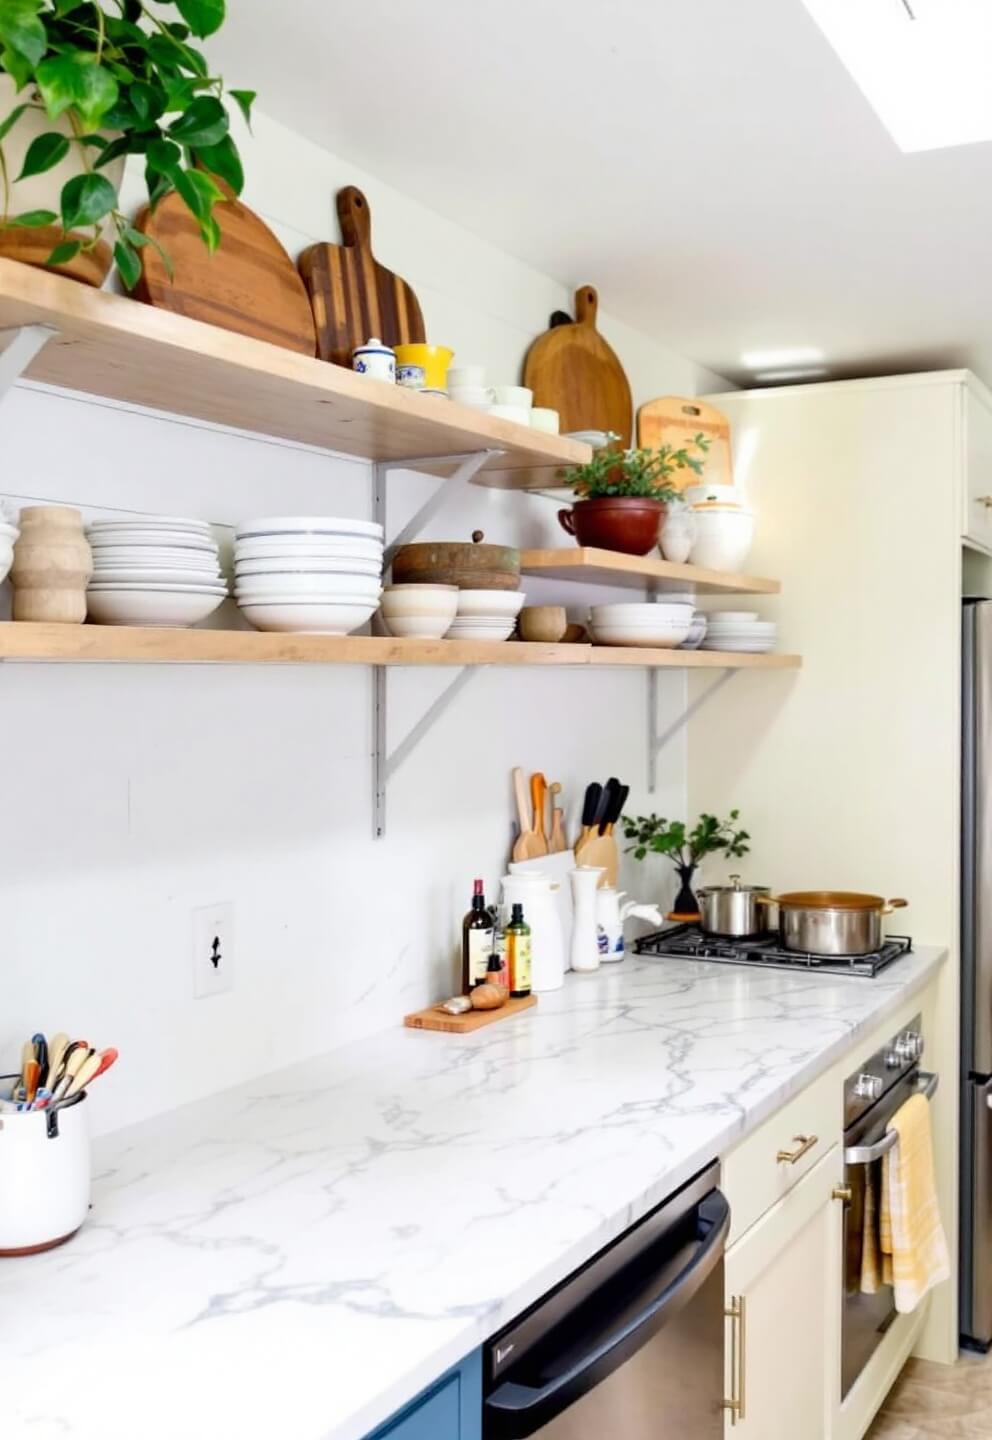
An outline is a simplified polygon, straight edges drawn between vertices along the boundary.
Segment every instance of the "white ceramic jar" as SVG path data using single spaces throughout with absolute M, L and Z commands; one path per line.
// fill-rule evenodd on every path
M 90 1201 L 91 1175 L 88 1102 L 86 1098 L 54 1111 L 6 1112 L 0 1115 L 0 1256 L 25 1255 L 53 1248 L 72 1237 L 85 1220 Z
M 706 502 L 693 508 L 696 532 L 690 557 L 691 563 L 702 568 L 726 572 L 739 571 L 744 567 L 752 546 L 754 534 L 754 515 L 752 511 L 739 506 L 716 502 Z
M 525 919 L 531 930 L 531 955 L 532 959 L 531 982 L 534 993 L 545 993 L 563 986 L 565 967 L 565 949 L 556 896 L 557 883 L 546 872 L 532 871 L 526 874 L 509 874 L 502 878 L 502 901 L 504 924 L 511 916 L 513 903 L 522 904 Z
M 394 384 L 396 380 L 396 365 L 395 352 L 378 338 L 374 337 L 352 351 L 352 368 L 358 373 Z

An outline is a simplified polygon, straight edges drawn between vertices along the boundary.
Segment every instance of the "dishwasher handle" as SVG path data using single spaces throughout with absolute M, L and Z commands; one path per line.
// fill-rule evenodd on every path
M 893 1129 L 887 1129 L 881 1138 L 872 1145 L 847 1147 L 844 1152 L 845 1165 L 865 1165 L 874 1162 L 893 1149 L 898 1140 L 898 1133 Z M 917 1078 L 918 1086 L 916 1093 L 931 1101 L 939 1086 L 939 1075 L 931 1072 L 920 1071 Z
M 636 1315 L 615 1330 L 598 1339 L 576 1363 L 541 1387 L 531 1387 L 507 1379 L 486 1397 L 484 1430 L 487 1440 L 522 1440 L 542 1427 L 618 1369 L 694 1297 L 722 1259 L 730 1223 L 730 1206 L 720 1191 L 715 1189 L 699 1207 L 699 1236 L 690 1259 L 677 1276 Z

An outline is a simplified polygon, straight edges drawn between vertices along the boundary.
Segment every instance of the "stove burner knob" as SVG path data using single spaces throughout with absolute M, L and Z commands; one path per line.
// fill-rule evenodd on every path
M 857 1076 L 854 1087 L 854 1096 L 859 1099 L 877 1100 L 883 1094 L 884 1082 L 880 1077 L 867 1073 L 862 1073 Z
M 886 1052 L 885 1063 L 887 1069 L 892 1070 L 901 1069 L 905 1063 L 903 1058 L 894 1047 Z
M 919 1032 L 906 1031 L 896 1039 L 894 1048 L 896 1054 L 902 1063 L 912 1063 L 917 1061 L 922 1057 L 924 1046 L 922 1037 Z

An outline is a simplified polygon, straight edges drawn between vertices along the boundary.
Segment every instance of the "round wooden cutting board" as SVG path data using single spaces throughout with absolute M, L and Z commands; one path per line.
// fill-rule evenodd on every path
M 557 324 L 532 343 L 524 362 L 523 383 L 534 391 L 534 405 L 558 410 L 560 418 L 560 429 L 563 434 L 581 430 L 602 430 L 618 433 L 625 447 L 631 443 L 633 416 L 631 393 L 625 373 L 614 351 L 595 328 L 599 296 L 593 286 L 583 286 L 575 294 L 576 322 L 567 324 Z
M 171 281 L 162 259 L 151 245 L 141 247 L 142 275 L 135 291 L 136 297 L 158 307 L 312 356 L 317 352 L 313 316 L 307 292 L 289 255 L 263 221 L 233 196 L 218 203 L 214 213 L 223 232 L 220 247 L 212 256 L 206 249 L 195 220 L 175 191 L 161 199 L 154 212 L 146 208 L 137 219 L 136 227 L 156 240 L 169 253 L 175 272 Z

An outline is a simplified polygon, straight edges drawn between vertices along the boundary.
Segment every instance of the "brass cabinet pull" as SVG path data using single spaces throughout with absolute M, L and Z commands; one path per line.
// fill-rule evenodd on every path
M 722 1408 L 729 1412 L 731 1427 L 746 1419 L 746 1296 L 732 1297 L 730 1304 L 725 1309 L 725 1316 L 732 1321 L 731 1338 L 731 1399 L 722 1401 Z
M 986 508 L 992 508 L 992 495 L 985 495 L 981 496 L 975 497 L 975 502 Z
M 853 1196 L 853 1191 L 851 1186 L 847 1185 L 838 1185 L 833 1188 L 832 1193 L 832 1198 L 846 1205 L 851 1203 Z
M 795 1164 L 818 1144 L 818 1137 L 814 1135 L 799 1135 L 792 1137 L 797 1147 L 793 1150 L 779 1149 L 776 1158 L 778 1163 Z

